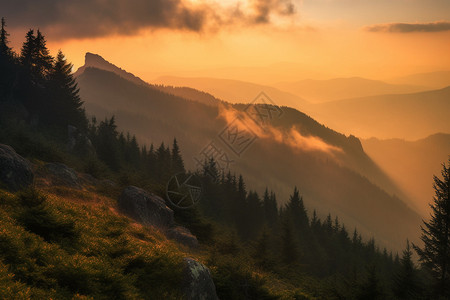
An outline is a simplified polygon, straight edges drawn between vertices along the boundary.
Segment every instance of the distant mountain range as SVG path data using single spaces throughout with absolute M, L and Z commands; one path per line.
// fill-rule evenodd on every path
M 365 150 L 372 159 L 393 179 L 394 179 L 410 198 L 423 216 L 428 217 L 430 211 L 428 204 L 434 195 L 433 184 L 433 175 L 440 176 L 441 164 L 448 160 L 450 153 L 450 134 L 439 133 L 430 136 L 426 138 L 414 141 L 407 141 L 399 139 L 380 140 L 375 138 L 361 141 Z
M 269 86 L 237 80 L 212 78 L 193 78 L 169 76 L 163 76 L 153 81 L 154 84 L 159 84 L 183 87 L 187 86 L 193 88 L 207 92 L 219 98 L 231 103 L 247 103 L 251 102 L 257 97 L 260 92 L 264 91 L 277 105 L 286 106 L 297 108 L 301 107 L 308 109 L 310 103 L 304 99 L 293 94 Z
M 316 103 L 351 98 L 371 96 L 386 94 L 400 94 L 417 92 L 427 90 L 423 87 L 410 85 L 405 85 L 389 84 L 382 81 L 373 80 L 357 77 L 351 78 L 340 78 L 325 80 L 314 80 L 310 79 L 293 82 L 281 82 L 274 85 L 274 87 L 278 88 L 304 98 L 311 102 Z
M 430 89 L 438 89 L 450 86 L 450 71 L 436 71 L 438 72 L 419 73 L 401 77 L 394 78 L 388 81 L 389 83 L 398 84 L 416 85 L 420 86 L 424 86 Z
M 393 138 L 401 138 L 411 140 L 419 139 L 438 132 L 450 133 L 450 123 L 449 119 L 450 105 L 450 86 L 442 89 L 417 93 L 393 95 L 383 95 L 342 100 L 318 104 L 315 106 L 313 115 L 322 122 L 335 129 L 348 134 L 351 133 L 360 137 L 376 137 L 384 139 Z
M 196 168 L 195 160 L 212 141 L 233 160 L 230 166 L 231 171 L 243 174 L 250 188 L 262 191 L 267 187 L 276 191 L 280 205 L 285 203 L 296 184 L 303 195 L 308 209 L 317 209 L 320 216 L 329 213 L 339 216 L 348 228 L 356 226 L 367 237 L 375 236 L 380 243 L 394 249 L 401 249 L 404 245 L 403 237 L 409 237 L 412 241 L 417 238 L 417 229 L 420 223 L 420 216 L 406 204 L 406 198 L 398 187 L 378 167 L 365 153 L 359 140 L 353 136 L 348 137 L 320 124 L 305 114 L 293 108 L 281 107 L 283 114 L 279 119 L 274 119 L 268 131 L 261 131 L 256 127 L 257 137 L 254 143 L 241 155 L 234 155 L 220 137 L 232 122 L 225 120 L 227 113 L 244 110 L 247 105 L 233 105 L 219 101 L 214 105 L 168 93 L 164 87 L 142 83 L 119 68 L 113 68 L 107 61 L 97 59 L 101 64 L 94 67 L 87 62 L 76 75 L 87 112 L 101 118 L 114 114 L 120 129 L 135 133 L 140 141 L 144 143 L 164 141 L 169 144 L 174 136 L 179 140 L 186 164 L 189 168 Z M 256 86 L 247 91 L 250 95 L 261 87 Z M 194 99 L 202 92 L 196 90 Z M 232 80 L 231 85 L 241 85 Z

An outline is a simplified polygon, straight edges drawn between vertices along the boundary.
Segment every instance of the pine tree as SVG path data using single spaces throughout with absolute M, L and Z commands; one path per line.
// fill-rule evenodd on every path
M 263 199 L 263 203 L 265 219 L 266 221 L 269 226 L 273 226 L 275 223 L 277 219 L 278 213 L 277 204 L 275 195 L 272 191 L 269 195 L 268 189 L 266 188 Z
M 393 288 L 393 292 L 396 297 L 401 300 L 408 300 L 417 299 L 419 292 L 420 288 L 417 276 L 417 271 L 412 260 L 412 250 L 409 242 L 407 239 L 406 248 L 403 252 L 403 255 L 400 262 L 400 269 L 395 273 L 393 281 L 394 285 Z
M 3 17 L 1 21 L 0 42 L 0 102 L 8 98 L 10 98 L 14 88 L 14 84 L 16 77 L 17 70 L 15 65 L 14 54 L 10 47 L 7 45 L 9 44 L 8 37 L 9 35 L 6 30 L 6 25 L 5 20 Z
M 9 35 L 6 30 L 6 23 L 4 17 L 2 17 L 1 22 L 0 41 L 0 59 L 11 59 L 13 54 L 11 48 L 7 45 L 9 44 L 8 37 Z
M 172 172 L 175 173 L 181 173 L 179 172 L 185 173 L 185 169 L 184 164 L 176 138 L 174 138 L 173 144 L 171 157 L 172 159 Z
M 306 231 L 309 226 L 309 222 L 306 210 L 303 202 L 303 198 L 299 194 L 299 190 L 294 186 L 294 192 L 290 197 L 289 201 L 287 205 L 287 210 L 289 213 L 296 229 L 303 233 Z
M 441 173 L 443 178 L 441 179 L 434 175 L 434 184 L 435 194 L 433 204 L 429 204 L 432 210 L 431 220 L 427 221 L 423 221 L 421 240 L 423 241 L 423 249 L 415 245 L 414 248 L 417 252 L 423 266 L 430 270 L 434 278 L 434 292 L 436 296 L 446 297 L 450 297 L 450 158 L 447 167 L 444 162 Z
M 360 288 L 361 288 L 360 292 L 358 296 L 358 299 L 363 300 L 373 300 L 384 299 L 384 295 L 380 282 L 376 267 L 372 263 L 367 269 L 367 276 L 365 280 L 361 285 Z
M 48 116 L 46 119 L 52 122 L 52 125 L 59 125 L 64 131 L 70 125 L 74 126 L 83 131 L 87 128 L 87 122 L 84 110 L 82 107 L 83 103 L 80 98 L 77 84 L 72 74 L 72 64 L 67 62 L 64 55 L 60 50 L 55 60 L 53 67 L 48 75 L 50 92 L 51 96 L 48 102 L 49 106 L 46 112 Z
M 40 78 L 46 78 L 50 73 L 53 67 L 53 58 L 50 53 L 47 47 L 45 38 L 39 30 L 37 30 L 37 34 L 34 42 L 35 46 L 35 67 L 36 67 L 35 71 Z M 65 62 L 64 57 L 61 52 L 62 61 Z
M 109 119 L 104 119 L 106 120 L 99 123 L 98 130 L 98 135 L 96 141 L 96 148 L 99 159 L 105 162 L 111 169 L 116 171 L 120 169 L 120 164 L 119 149 L 117 137 L 118 136 L 117 127 L 115 123 L 115 117 L 113 116 Z
M 32 71 L 34 68 L 35 59 L 36 55 L 36 43 L 33 29 L 31 29 L 26 33 L 25 40 L 25 41 L 22 46 L 20 57 L 20 61 L 22 65 L 30 71 Z

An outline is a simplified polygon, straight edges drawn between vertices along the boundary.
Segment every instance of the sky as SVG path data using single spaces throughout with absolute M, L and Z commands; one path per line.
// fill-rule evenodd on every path
M 162 75 L 222 77 L 264 83 L 312 78 L 317 79 L 358 76 L 376 79 L 386 79 L 415 73 L 450 70 L 450 1 L 445 0 L 233 0 L 41 0 L 0 0 L 0 12 L 6 19 L 12 47 L 18 52 L 27 30 L 31 28 L 40 29 L 47 38 L 47 44 L 54 55 L 60 48 L 76 68 L 83 64 L 85 52 L 92 52 L 148 81 Z

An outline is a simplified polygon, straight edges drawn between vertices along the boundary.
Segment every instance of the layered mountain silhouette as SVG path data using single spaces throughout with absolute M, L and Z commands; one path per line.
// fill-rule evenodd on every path
M 261 91 L 265 91 L 272 99 L 272 101 L 278 105 L 293 107 L 308 111 L 311 104 L 306 100 L 298 96 L 288 92 L 282 91 L 276 88 L 270 86 L 230 79 L 225 79 L 201 77 L 194 78 L 169 76 L 162 76 L 153 81 L 152 83 L 175 86 L 187 86 L 207 92 L 219 98 L 231 103 L 248 103 L 254 100 Z
M 366 78 L 354 77 L 352 78 L 338 78 L 326 80 L 314 80 L 310 79 L 293 82 L 281 82 L 274 85 L 276 87 L 280 89 L 294 94 L 303 97 L 309 101 L 316 103 L 344 99 L 379 95 L 386 94 L 402 94 L 422 91 L 427 88 L 411 85 L 405 85 L 389 84 L 382 81 L 365 79 Z
M 395 139 L 381 140 L 374 138 L 362 141 L 365 150 L 372 159 L 388 174 L 393 178 L 408 195 L 423 216 L 428 218 L 429 208 L 428 204 L 434 195 L 433 182 L 433 175 L 440 175 L 441 164 L 448 160 L 450 152 L 450 134 L 438 133 L 425 138 L 414 141 L 407 141 L 400 139 Z
M 319 120 L 326 123 L 333 128 L 342 132 L 354 134 L 361 137 L 376 137 L 384 139 L 391 138 L 400 138 L 412 140 L 423 138 L 432 134 L 439 132 L 450 132 L 450 124 L 448 115 L 450 110 L 450 86 L 442 89 L 410 94 L 386 95 L 358 98 L 329 102 L 316 105 L 314 115 Z
M 348 228 L 356 226 L 367 237 L 373 236 L 383 244 L 391 248 L 400 249 L 404 247 L 404 236 L 415 241 L 420 219 L 419 215 L 401 200 L 407 199 L 396 186 L 365 153 L 359 140 L 353 136 L 346 136 L 324 126 L 300 111 L 287 107 L 281 107 L 282 115 L 272 120 L 272 124 L 264 130 L 256 128 L 248 128 L 256 137 L 243 153 L 235 154 L 223 138 L 225 133 L 233 126 L 234 118 L 228 119 L 229 116 L 246 110 L 248 106 L 243 104 L 235 105 L 220 102 L 216 105 L 210 105 L 168 93 L 160 86 L 142 84 L 131 76 L 129 81 L 120 68 L 113 68 L 104 59 L 101 65 L 86 65 L 77 72 L 77 79 L 87 112 L 101 118 L 115 115 L 119 128 L 135 133 L 140 141 L 148 145 L 151 141 L 171 143 L 173 136 L 177 138 L 182 148 L 186 166 L 192 169 L 198 167 L 195 158 L 201 158 L 205 149 L 213 143 L 222 153 L 220 158 L 223 168 L 225 163 L 221 160 L 226 154 L 229 165 L 224 170 L 243 174 L 250 188 L 262 191 L 267 187 L 276 191 L 280 205 L 286 202 L 294 186 L 298 186 L 304 197 L 308 210 L 317 209 L 319 215 L 331 214 L 338 215 Z M 259 105 L 261 110 L 265 105 Z
M 401 77 L 394 78 L 388 81 L 389 83 L 398 84 L 402 84 L 423 86 L 427 87 L 431 89 L 438 89 L 450 86 L 450 71 L 436 71 L 438 72 L 419 73 Z

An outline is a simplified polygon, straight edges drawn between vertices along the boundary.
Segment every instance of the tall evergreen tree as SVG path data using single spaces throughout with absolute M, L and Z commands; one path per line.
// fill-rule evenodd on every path
M 269 195 L 268 189 L 266 188 L 263 199 L 264 212 L 266 221 L 269 226 L 273 226 L 275 224 L 278 214 L 277 204 L 276 201 L 275 195 L 272 191 Z
M 2 17 L 1 22 L 0 41 L 0 59 L 8 58 L 12 58 L 12 51 L 10 47 L 7 45 L 9 44 L 8 37 L 9 35 L 6 30 L 6 23 L 4 17 Z
M 120 164 L 119 149 L 117 137 L 118 136 L 117 127 L 115 123 L 115 117 L 113 116 L 109 119 L 104 119 L 106 120 L 99 123 L 98 130 L 98 135 L 95 140 L 97 153 L 99 158 L 107 164 L 111 169 L 116 171 L 120 169 Z
M 34 64 L 36 55 L 36 40 L 33 29 L 30 29 L 26 34 L 25 38 L 25 42 L 23 43 L 20 56 L 20 60 L 21 64 L 31 72 L 34 68 Z
M 0 103 L 8 98 L 9 98 L 13 90 L 16 73 L 17 71 L 14 62 L 14 55 L 12 50 L 9 46 L 8 36 L 9 36 L 6 30 L 6 25 L 5 20 L 3 17 L 1 20 L 0 43 Z
M 430 204 L 432 211 L 431 219 L 423 222 L 421 239 L 423 243 L 423 248 L 414 245 L 414 247 L 420 257 L 420 261 L 426 268 L 430 270 L 435 280 L 434 287 L 434 292 L 436 296 L 446 297 L 450 297 L 450 158 L 447 165 L 444 163 L 441 171 L 442 179 L 434 175 L 434 186 L 435 194 L 432 205 Z
M 183 161 L 178 144 L 176 138 L 174 138 L 173 144 L 171 158 L 172 156 L 172 172 L 175 173 L 185 172 L 184 162 Z
M 417 299 L 420 289 L 417 272 L 412 259 L 412 249 L 408 240 L 406 244 L 406 248 L 403 252 L 403 255 L 400 262 L 400 268 L 394 276 L 393 284 L 393 292 L 396 297 L 400 300 L 410 300 Z
M 379 300 L 384 299 L 384 293 L 381 286 L 379 276 L 377 272 L 377 269 L 374 264 L 367 267 L 367 276 L 365 280 L 360 287 L 360 292 L 357 298 L 359 300 Z
M 64 55 L 60 49 L 55 60 L 53 67 L 48 75 L 49 79 L 50 94 L 49 105 L 47 113 L 50 115 L 46 118 L 56 125 L 61 126 L 63 130 L 66 130 L 67 125 L 73 125 L 84 131 L 87 127 L 87 122 L 84 110 L 82 107 L 83 103 L 79 95 L 79 89 L 75 80 L 72 74 L 72 64 L 67 62 Z
M 296 229 L 303 233 L 306 231 L 309 226 L 309 222 L 306 210 L 303 202 L 303 198 L 299 194 L 299 190 L 295 186 L 293 193 L 290 197 L 289 201 L 287 205 L 287 210 L 291 217 L 293 222 Z
M 35 71 L 40 78 L 45 78 L 49 75 L 52 70 L 53 66 L 53 58 L 50 53 L 47 47 L 45 38 L 39 30 L 37 30 L 36 37 L 34 41 L 35 47 L 35 67 L 36 67 Z M 64 57 L 61 52 L 62 61 L 65 61 Z

